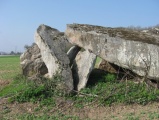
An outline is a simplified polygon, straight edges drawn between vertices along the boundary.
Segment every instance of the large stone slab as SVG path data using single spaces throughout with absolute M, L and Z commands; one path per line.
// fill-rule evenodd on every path
M 68 24 L 66 29 L 65 34 L 70 42 L 75 45 L 77 45 L 86 49 L 86 50 L 90 50 L 95 54 L 99 56 L 109 62 L 117 65 L 131 70 L 141 76 L 145 76 L 148 72 L 148 78 L 153 79 L 159 79 L 159 36 L 157 35 L 152 35 L 148 33 L 140 32 L 140 31 L 123 28 L 109 28 L 98 26 L 89 25 L 81 24 Z
M 46 66 L 41 57 L 40 50 L 36 44 L 34 44 L 28 48 L 20 57 L 20 62 L 22 69 L 22 74 L 28 77 L 32 77 L 38 75 L 46 75 L 44 74 L 48 73 L 47 67 Z
M 87 50 L 83 52 L 79 52 L 76 57 L 73 63 L 72 71 L 74 80 L 74 89 L 78 91 L 79 91 L 86 86 L 89 76 L 94 67 L 96 59 L 96 55 L 92 53 Z
M 70 63 L 70 61 L 66 53 L 66 45 L 68 42 L 65 38 L 63 33 L 59 32 L 58 30 L 45 25 L 40 25 L 37 30 L 35 34 L 35 41 L 38 46 L 40 49 L 41 54 L 42 58 L 46 65 L 48 69 L 48 74 L 51 79 L 56 73 L 62 77 L 62 82 L 63 80 L 68 90 L 72 90 L 73 88 L 73 82 L 71 69 L 69 65 Z

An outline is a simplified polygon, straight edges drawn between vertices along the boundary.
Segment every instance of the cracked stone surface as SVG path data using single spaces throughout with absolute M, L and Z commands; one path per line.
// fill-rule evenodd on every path
M 135 30 L 133 30 L 125 28 L 112 28 L 82 24 L 68 24 L 66 29 L 65 34 L 67 38 L 72 44 L 77 45 L 84 48 L 85 50 L 89 50 L 91 51 L 98 56 L 109 62 L 117 65 L 124 68 L 129 69 L 141 76 L 145 76 L 148 72 L 148 78 L 158 80 L 159 78 L 159 36 Z
M 74 89 L 78 91 L 79 91 L 86 86 L 89 76 L 94 67 L 96 59 L 96 55 L 92 53 L 87 50 L 83 52 L 80 51 L 77 55 L 73 63 L 72 71 L 74 80 Z
M 47 67 L 46 66 L 41 57 L 40 50 L 36 44 L 34 44 L 26 50 L 20 57 L 20 62 L 22 69 L 23 76 L 24 75 L 28 77 L 31 77 L 38 74 L 43 75 L 47 73 L 48 73 Z
M 50 27 L 45 25 L 40 25 L 37 30 L 35 34 L 35 41 L 38 46 L 40 49 L 40 51 L 42 58 L 46 65 L 48 69 L 48 74 L 51 79 L 54 75 L 59 74 L 62 78 L 62 80 L 65 84 L 65 86 L 69 92 L 70 91 L 73 89 L 73 83 L 72 72 L 70 66 L 69 67 L 70 61 L 67 55 L 65 49 L 66 51 L 66 46 L 68 43 L 64 35 L 65 34 L 61 32 L 56 29 Z

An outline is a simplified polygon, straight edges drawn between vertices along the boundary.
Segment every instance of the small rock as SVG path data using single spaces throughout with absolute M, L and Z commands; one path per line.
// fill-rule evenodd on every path
M 9 108 L 7 106 L 3 106 L 2 109 L 4 109 L 4 110 Z

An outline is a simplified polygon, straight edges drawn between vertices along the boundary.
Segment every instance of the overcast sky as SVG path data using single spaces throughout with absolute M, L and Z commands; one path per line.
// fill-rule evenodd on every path
M 75 23 L 83 23 L 88 24 L 99 25 L 109 27 L 118 27 L 120 26 L 125 27 L 133 25 L 134 26 L 139 26 L 144 27 L 153 26 L 159 23 L 159 0 L 0 0 L 0 51 L 10 52 L 11 51 L 15 51 L 24 52 L 24 45 L 31 45 L 34 41 L 34 34 L 37 28 L 41 24 L 45 24 L 57 29 L 64 32 L 66 28 L 66 24 Z

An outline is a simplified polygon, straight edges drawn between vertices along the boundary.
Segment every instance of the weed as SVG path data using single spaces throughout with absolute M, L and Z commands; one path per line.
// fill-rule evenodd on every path
M 19 102 L 25 102 L 29 101 L 33 102 L 44 99 L 46 96 L 47 95 L 43 93 L 45 92 L 44 86 L 40 85 L 42 86 L 35 87 L 37 86 L 29 86 L 29 87 L 25 89 L 26 90 L 15 97 L 15 100 Z
M 54 104 L 56 103 L 54 102 L 56 101 L 52 100 L 52 96 L 65 96 L 64 92 L 59 88 L 59 89 L 57 88 L 59 84 L 60 82 L 61 84 L 61 77 L 60 79 L 59 75 L 55 75 L 55 77 L 51 79 L 41 78 L 38 82 L 36 81 L 31 81 L 25 80 L 27 81 L 27 85 L 25 87 L 25 89 L 24 89 L 18 93 L 18 94 L 14 96 L 15 97 L 11 99 L 14 100 L 18 102 L 34 102 L 41 101 L 41 104 L 45 105 Z
M 139 120 L 139 117 L 137 116 L 127 116 L 126 120 Z
M 73 116 L 69 116 L 61 114 L 57 115 L 53 115 L 53 116 L 45 114 L 40 116 L 39 116 L 32 114 L 22 114 L 24 115 L 20 115 L 18 116 L 18 120 L 60 120 L 58 119 L 63 120 L 79 120 L 79 117 Z
M 115 74 L 108 73 L 108 74 L 104 76 L 104 79 L 108 82 L 115 82 L 115 81 L 117 77 Z
M 159 113 L 155 112 L 152 113 L 151 111 L 148 115 L 148 116 L 150 120 L 159 119 Z
M 9 109 L 5 109 L 2 113 L 2 114 L 6 114 L 12 111 Z
M 18 75 L 12 79 L 15 79 L 8 85 L 1 90 L 0 91 L 0 97 L 12 96 L 18 93 L 27 86 L 26 79 L 25 77 L 21 75 Z
M 56 104 L 55 100 L 52 98 L 49 98 L 42 100 L 40 103 L 41 106 L 45 105 L 46 106 L 51 106 L 49 105 L 55 106 Z

